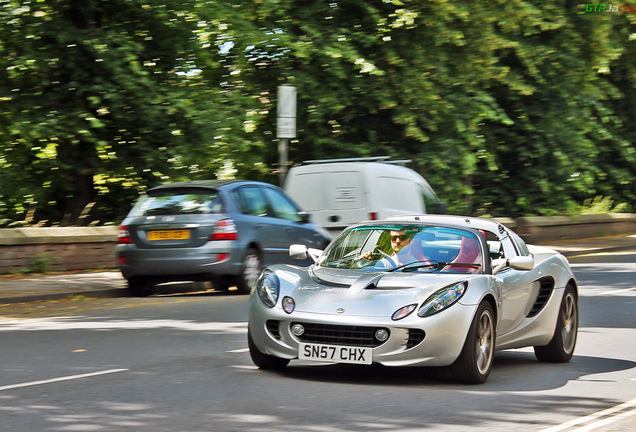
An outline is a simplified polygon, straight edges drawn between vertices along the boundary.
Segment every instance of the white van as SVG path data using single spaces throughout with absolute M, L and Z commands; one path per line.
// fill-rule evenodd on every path
M 388 157 L 316 160 L 304 161 L 303 165 L 292 167 L 286 177 L 284 189 L 303 209 L 311 214 L 311 221 L 333 232 L 360 221 L 383 219 L 393 215 L 403 214 L 444 213 L 446 207 L 423 177 L 407 167 L 399 165 L 410 161 L 390 161 Z

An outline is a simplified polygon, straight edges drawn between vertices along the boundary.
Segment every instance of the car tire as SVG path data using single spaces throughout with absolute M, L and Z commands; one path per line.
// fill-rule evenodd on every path
M 259 369 L 270 370 L 280 370 L 285 368 L 289 364 L 290 360 L 272 356 L 261 352 L 256 346 L 252 338 L 250 332 L 248 328 L 248 344 L 250 356 L 253 362 Z
M 462 350 L 458 358 L 451 366 L 451 372 L 455 379 L 461 382 L 471 384 L 479 384 L 485 382 L 491 371 L 494 359 L 495 337 L 495 324 L 493 308 L 489 302 L 483 301 L 477 310 L 472 322 Z
M 242 274 L 237 279 L 237 288 L 240 293 L 247 294 L 250 292 L 252 287 L 255 283 L 262 269 L 261 260 L 257 250 L 254 248 L 248 248 L 243 261 L 243 265 Z
M 151 281 L 146 278 L 140 277 L 134 277 L 128 280 L 128 285 L 129 291 L 132 296 L 139 297 L 146 297 L 154 293 L 154 285 Z
M 565 290 L 561 302 L 554 334 L 550 342 L 544 346 L 535 346 L 534 349 L 536 358 L 541 362 L 562 363 L 568 362 L 572 358 L 576 344 L 577 337 L 579 316 L 578 311 L 578 301 L 575 289 L 572 285 L 568 285 Z

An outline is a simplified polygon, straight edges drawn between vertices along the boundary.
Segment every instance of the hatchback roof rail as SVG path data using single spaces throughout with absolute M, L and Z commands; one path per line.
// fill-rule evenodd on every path
M 303 164 L 316 164 L 329 163 L 352 162 L 380 162 L 392 164 L 398 164 L 403 165 L 412 161 L 410 159 L 398 160 L 389 160 L 391 156 L 377 156 L 375 157 L 370 157 L 348 158 L 330 159 L 308 160 L 303 161 Z

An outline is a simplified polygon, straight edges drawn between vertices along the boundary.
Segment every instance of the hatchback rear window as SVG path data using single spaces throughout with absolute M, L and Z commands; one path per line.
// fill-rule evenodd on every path
M 224 208 L 221 199 L 216 191 L 186 190 L 164 190 L 154 191 L 148 194 L 141 196 L 131 211 L 130 216 L 174 215 L 189 214 L 201 214 L 220 213 L 224 212 Z

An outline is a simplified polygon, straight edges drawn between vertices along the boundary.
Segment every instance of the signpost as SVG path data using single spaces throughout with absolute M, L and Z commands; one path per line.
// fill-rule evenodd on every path
M 288 85 L 278 86 L 277 124 L 277 136 L 279 140 L 279 182 L 281 187 L 283 187 L 286 173 L 288 138 L 296 138 L 296 87 Z

